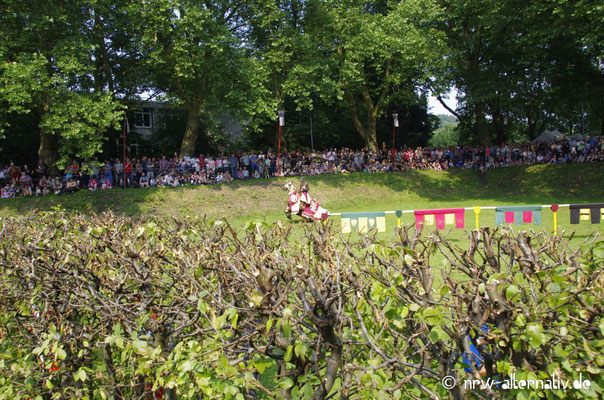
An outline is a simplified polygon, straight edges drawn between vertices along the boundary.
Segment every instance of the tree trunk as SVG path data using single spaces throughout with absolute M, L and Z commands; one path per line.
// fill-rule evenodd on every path
M 479 144 L 482 146 L 488 146 L 490 143 L 489 132 L 488 125 L 486 120 L 485 113 L 481 104 L 476 104 L 475 109 L 476 125 L 476 129 L 478 136 Z
M 353 112 L 353 119 L 355 127 L 357 131 L 362 138 L 368 151 L 372 151 L 377 149 L 377 144 L 376 123 L 377 119 L 374 117 L 368 116 L 364 125 L 363 123 L 355 112 Z
M 195 153 L 196 144 L 198 136 L 199 116 L 201 106 L 198 104 L 187 105 L 187 116 L 185 132 L 181 146 L 180 155 L 181 157 L 188 156 L 193 156 Z
M 58 170 L 55 164 L 57 160 L 57 139 L 54 133 L 48 131 L 45 127 L 40 127 L 40 143 L 38 151 L 38 155 L 39 159 L 45 163 L 48 167 L 49 174 L 52 176 L 57 176 Z M 42 116 L 48 111 L 48 106 L 44 106 L 40 113 L 40 120 L 42 120 Z
M 362 138 L 365 144 L 365 147 L 369 150 L 377 150 L 377 136 L 376 131 L 377 115 L 375 111 L 374 107 L 367 107 L 366 120 L 362 121 L 357 112 L 354 106 L 354 103 L 352 103 L 351 112 L 354 124 L 357 131 Z

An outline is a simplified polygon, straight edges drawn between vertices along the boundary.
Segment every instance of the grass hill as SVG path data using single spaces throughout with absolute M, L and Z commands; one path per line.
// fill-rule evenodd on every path
M 436 118 L 437 116 L 439 120 L 439 127 L 442 128 L 446 123 L 450 123 L 456 125 L 458 124 L 458 121 L 456 117 L 452 115 L 446 114 L 436 114 Z
M 373 211 L 481 206 L 594 202 L 604 202 L 604 163 L 547 165 L 502 168 L 482 174 L 469 170 L 457 170 L 439 173 L 433 170 L 414 170 L 401 173 L 357 173 L 308 177 L 311 193 L 325 207 L 333 212 Z M 207 214 L 211 218 L 227 218 L 237 225 L 248 219 L 260 219 L 270 222 L 284 219 L 286 195 L 283 185 L 291 179 L 297 185 L 299 179 L 282 178 L 256 180 L 217 185 L 158 189 L 118 189 L 96 192 L 82 191 L 76 194 L 0 200 L 0 216 L 23 214 L 38 210 L 49 210 L 56 206 L 85 213 L 108 211 L 133 216 L 182 216 Z M 559 223 L 568 223 L 568 218 L 560 214 Z M 486 213 L 484 223 L 495 224 Z M 408 215 L 404 222 L 412 223 L 412 218 Z M 563 215 L 569 209 L 561 209 Z M 593 225 L 599 231 L 601 225 Z

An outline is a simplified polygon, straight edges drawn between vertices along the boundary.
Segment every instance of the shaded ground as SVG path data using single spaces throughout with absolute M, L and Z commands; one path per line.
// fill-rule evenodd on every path
M 308 178 L 313 195 L 331 212 L 373 211 L 432 208 L 507 205 L 596 202 L 604 201 L 604 163 L 545 165 L 501 168 L 483 175 L 467 170 L 438 173 L 432 170 L 414 170 L 401 173 L 361 173 L 317 176 Z M 298 178 L 266 179 L 218 185 L 155 189 L 117 189 L 92 193 L 84 190 L 73 195 L 52 196 L 0 200 L 0 216 L 21 214 L 37 210 L 48 210 L 58 206 L 68 210 L 77 210 L 85 213 L 107 211 L 129 215 L 182 216 L 207 214 L 211 218 L 227 218 L 237 225 L 248 219 L 261 219 L 267 222 L 282 220 L 286 197 L 283 184 L 291 179 L 297 186 Z M 559 222 L 565 225 L 568 221 L 568 209 L 560 209 Z M 494 224 L 494 218 L 485 212 L 482 221 L 486 224 Z M 404 222 L 412 223 L 412 216 L 406 214 Z M 544 226 L 548 226 L 548 213 L 544 213 Z

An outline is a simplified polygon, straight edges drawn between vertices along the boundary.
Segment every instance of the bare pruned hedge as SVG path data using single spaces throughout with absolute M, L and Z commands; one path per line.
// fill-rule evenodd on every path
M 66 398 L 117 399 L 253 399 L 307 399 L 510 398 L 537 398 L 546 394 L 552 398 L 602 398 L 604 355 L 603 243 L 594 237 L 579 249 L 570 249 L 567 239 L 539 234 L 481 231 L 469 231 L 466 251 L 438 236 L 414 236 L 409 229 L 398 230 L 393 243 L 384 243 L 369 235 L 356 242 L 345 241 L 331 226 L 314 225 L 302 233 L 287 226 L 249 223 L 241 233 L 225 222 L 200 219 L 134 220 L 109 214 L 88 216 L 57 212 L 2 220 L 0 232 L 0 399 Z M 506 379 L 514 374 L 516 379 L 590 379 L 589 390 L 505 390 L 501 387 L 471 389 L 463 384 L 464 379 Z M 442 385 L 450 376 L 458 383 L 450 390 Z

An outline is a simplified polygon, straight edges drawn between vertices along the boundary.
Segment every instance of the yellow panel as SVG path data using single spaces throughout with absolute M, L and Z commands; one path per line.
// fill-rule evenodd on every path
M 591 219 L 590 213 L 590 209 L 580 209 L 580 220 L 582 220 L 587 221 Z
M 377 217 L 377 224 L 378 232 L 385 232 L 386 230 L 386 218 L 384 217 Z
M 453 214 L 445 214 L 445 225 L 450 225 L 455 224 L 455 215 Z
M 426 226 L 433 225 L 431 226 L 435 225 L 435 217 L 433 214 L 429 214 L 424 216 L 424 225 Z
M 366 233 L 368 230 L 368 218 L 366 217 L 359 217 L 358 220 L 358 231 L 361 233 Z
M 342 229 L 342 233 L 350 233 L 351 231 L 351 227 L 350 218 L 341 218 Z

